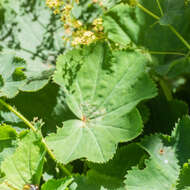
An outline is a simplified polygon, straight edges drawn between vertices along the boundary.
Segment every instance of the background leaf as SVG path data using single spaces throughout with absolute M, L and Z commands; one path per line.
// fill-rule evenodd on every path
M 133 143 L 126 146 L 119 148 L 116 153 L 112 160 L 111 160 L 106 163 L 102 164 L 88 163 L 90 170 L 88 170 L 87 175 L 87 176 L 92 183 L 99 184 L 108 189 L 113 189 L 124 188 L 124 182 L 123 184 L 125 174 L 127 170 L 131 169 L 131 167 L 137 165 L 144 156 L 145 154 L 144 150 L 136 144 L 134 143 Z
M 14 151 L 16 147 L 16 141 L 15 143 L 17 135 L 17 134 L 15 130 L 15 128 L 14 130 L 11 126 L 5 125 L 1 125 L 0 128 L 0 166 L 2 162 L 7 156 L 8 156 L 14 153 Z
M 174 129 L 170 137 L 165 136 L 155 135 L 149 137 L 145 137 L 140 144 L 150 155 L 150 159 L 145 161 L 146 167 L 142 170 L 138 169 L 140 168 L 134 167 L 126 176 L 126 188 L 130 190 L 135 189 L 139 189 L 143 190 L 152 189 L 156 190 L 163 189 L 169 189 L 174 188 L 181 183 L 181 186 L 184 187 L 183 183 L 186 184 L 186 178 L 188 175 L 188 166 L 182 170 L 180 175 L 180 166 L 182 167 L 187 162 L 189 157 L 188 144 L 189 143 L 188 136 L 190 128 L 190 120 L 189 116 L 184 116 L 178 123 Z M 179 184 L 177 183 L 179 179 Z M 159 182 L 162 181 L 162 183 Z
M 0 12 L 1 14 L 1 21 L 0 36 L 2 51 L 7 52 L 14 52 L 18 56 L 22 57 L 29 63 L 42 63 L 42 62 L 50 64 L 54 63 L 58 52 L 62 52 L 64 49 L 64 44 L 62 40 L 62 36 L 64 32 L 60 21 L 46 5 L 44 0 L 37 0 L 33 1 L 27 0 L 19 0 L 21 1 L 13 0 L 3 0 L 0 2 L 1 8 Z
M 72 184 L 73 179 L 72 177 L 68 178 L 70 177 L 62 179 L 54 180 L 56 179 L 54 179 L 47 181 L 44 185 L 43 183 L 42 190 L 53 190 L 51 189 L 56 190 L 66 190 L 67 188 L 70 184 L 71 182 Z
M 126 188 L 129 190 L 144 190 L 151 189 L 155 190 L 166 189 L 170 189 L 175 186 L 179 173 L 180 168 L 179 167 L 178 162 L 173 149 L 162 142 L 162 139 L 157 135 L 153 136 L 147 137 L 141 142 L 142 147 L 150 154 L 150 160 L 146 160 L 145 165 L 146 163 L 146 168 L 142 170 L 141 170 L 136 167 L 134 167 L 130 172 L 129 170 L 126 176 Z
M 163 10 L 164 8 L 164 16 L 161 18 L 160 23 L 160 24 L 164 25 L 171 24 L 175 23 L 177 18 L 179 17 L 183 18 L 185 10 L 185 8 L 188 8 L 186 7 L 185 6 L 185 0 L 165 0 L 164 3 Z
M 19 143 L 19 145 L 14 154 L 6 158 L 3 162 L 1 166 L 1 171 L 5 174 L 4 183 L 3 185 L 7 185 L 8 183 L 8 187 L 13 187 L 17 189 L 21 189 L 23 188 L 25 184 L 39 184 L 41 176 L 44 160 L 44 154 L 45 156 L 44 148 L 36 137 L 32 132 L 29 132 Z
M 30 67 L 26 63 L 22 58 L 16 57 L 12 54 L 0 54 L 0 74 L 2 82 L 1 81 L 0 92 L 0 97 L 14 98 L 19 92 L 20 90 L 25 91 L 36 91 L 44 87 L 48 82 L 51 76 L 52 72 L 52 70 L 44 66 L 39 64 L 38 66 L 35 70 Z M 37 72 L 36 71 L 37 68 Z

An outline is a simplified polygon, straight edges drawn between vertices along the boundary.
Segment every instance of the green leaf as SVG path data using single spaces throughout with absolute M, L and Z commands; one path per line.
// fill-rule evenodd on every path
M 8 189 L 11 187 L 17 189 L 23 189 L 24 185 L 27 184 L 39 184 L 41 176 L 44 160 L 44 158 L 45 152 L 43 147 L 36 135 L 31 132 L 29 132 L 19 143 L 19 145 L 14 154 L 8 157 L 2 162 L 1 169 L 4 174 L 5 174 L 4 181 L 2 187 L 2 188 L 7 185 Z
M 31 66 L 26 64 L 26 63 L 23 59 L 16 57 L 12 54 L 0 54 L 0 81 L 2 81 L 0 86 L 0 97 L 4 97 L 11 98 L 15 97 L 18 94 L 19 90 L 26 91 L 36 91 L 44 87 L 48 82 L 52 73 L 52 70 L 44 66 L 44 68 L 40 63 L 37 67 L 36 65 L 32 67 Z
M 0 121 L 1 123 L 5 123 L 12 126 L 15 130 L 16 129 L 17 132 L 19 132 L 24 129 L 26 129 L 26 124 L 12 112 L 6 111 L 8 110 L 4 111 L 6 110 L 1 110 L 0 113 Z
M 184 163 L 188 162 L 188 160 L 190 157 L 190 152 L 188 147 L 190 146 L 189 136 L 190 130 L 190 117 L 188 116 L 184 116 L 183 119 L 180 120 L 176 126 L 173 132 L 171 137 L 175 140 L 175 144 L 174 145 L 178 160 L 179 160 L 179 164 L 182 166 Z
M 123 184 L 125 174 L 127 170 L 131 169 L 131 167 L 137 165 L 145 153 L 143 149 L 136 144 L 132 143 L 117 150 L 117 151 L 113 159 L 104 164 L 87 163 L 90 168 L 91 169 L 87 172 L 87 176 L 92 182 L 97 184 L 97 183 L 108 189 L 117 189 L 123 187 L 124 189 L 124 182 Z
M 187 188 L 183 189 L 184 190 L 190 190 L 190 187 L 185 187 Z
M 190 156 L 189 147 L 189 142 L 190 122 L 190 116 L 184 116 L 178 123 L 172 133 L 171 137 L 158 135 L 154 135 L 149 137 L 145 137 L 140 144 L 142 148 L 143 148 L 150 154 L 150 159 L 145 162 L 146 166 L 145 169 L 141 170 L 139 168 L 135 167 L 126 175 L 126 179 L 125 183 L 128 190 L 145 190 L 152 189 L 156 190 L 165 189 L 176 189 L 175 187 L 178 185 L 184 187 L 183 183 L 186 184 L 186 179 L 189 174 L 189 169 L 185 166 L 187 166 L 186 161 L 187 163 Z M 183 168 L 180 175 L 180 166 L 185 167 Z
M 24 74 L 24 73 L 21 69 L 25 68 L 26 66 L 25 62 L 24 62 L 21 60 L 19 60 L 15 59 L 14 55 L 8 54 L 2 55 L 1 53 L 0 58 L 0 75 L 1 75 L 4 82 L 0 89 L 0 97 L 4 96 L 9 98 L 13 98 L 18 92 L 20 87 L 24 85 L 25 83 L 25 78 L 21 78 L 20 75 L 20 73 Z M 19 69 L 20 69 L 20 72 L 16 72 L 18 68 Z
M 41 190 L 67 190 L 67 187 L 72 183 L 73 179 L 71 176 L 70 178 L 66 178 L 55 180 L 56 179 L 52 179 L 48 181 L 44 184 L 42 186 Z
M 99 162 L 105 162 L 112 157 L 115 152 L 116 148 L 116 144 L 119 142 L 126 141 L 126 139 L 132 139 L 136 135 L 140 134 L 142 127 L 142 122 L 139 114 L 136 109 L 126 116 L 120 117 L 120 125 L 121 126 L 117 127 L 117 122 L 113 120 L 112 122 L 112 126 L 109 125 L 90 122 L 86 124 L 82 121 L 78 120 L 68 120 L 63 123 L 64 128 L 58 128 L 57 133 L 49 135 L 46 139 L 49 146 L 53 151 L 56 157 L 59 162 L 67 163 L 78 158 L 85 157 L 90 161 Z M 133 130 L 129 130 L 132 128 L 133 126 Z
M 0 88 L 2 88 L 4 84 L 4 81 L 2 76 L 0 74 Z
M 188 75 L 190 72 L 190 57 L 181 57 L 183 58 L 179 58 L 175 59 L 164 65 L 160 65 L 155 68 L 157 73 L 161 75 L 166 76 L 171 79 L 174 78 L 176 78 L 183 75 Z
M 100 162 L 105 162 L 111 158 L 115 152 L 118 143 L 131 140 L 139 135 L 142 130 L 142 122 L 139 114 L 135 107 L 140 101 L 154 97 L 157 94 L 155 85 L 145 72 L 148 59 L 142 54 L 134 52 L 116 52 L 112 55 L 111 53 L 106 45 L 99 43 L 100 44 L 93 45 L 82 52 L 79 50 L 75 53 L 77 50 L 72 51 L 58 60 L 57 70 L 54 76 L 54 80 L 63 87 L 66 97 L 65 101 L 69 107 L 78 118 L 78 120 L 69 120 L 63 123 L 64 128 L 59 128 L 56 134 L 52 134 L 46 139 L 47 143 L 54 152 L 55 155 L 58 160 L 63 163 L 67 163 L 77 158 L 86 157 L 89 161 Z M 84 57 L 78 56 L 79 54 L 84 55 Z M 82 68 L 78 68 L 74 65 L 80 66 Z M 80 63 L 84 60 L 83 64 Z
M 25 74 L 27 78 L 27 81 L 24 86 L 21 87 L 20 90 L 26 92 L 32 92 L 37 91 L 41 89 L 46 85 L 47 85 L 54 71 L 54 68 L 50 67 L 46 66 L 48 65 L 38 64 L 40 63 L 36 64 L 32 63 L 34 64 L 28 64 L 26 69 Z
M 168 101 L 166 98 L 165 94 L 160 90 L 160 91 L 159 95 L 155 98 L 149 101 L 147 104 L 149 106 L 150 112 L 150 118 L 147 124 L 147 127 L 144 128 L 145 132 L 148 133 L 148 134 L 157 132 L 158 133 L 169 134 L 170 136 L 172 129 L 173 131 L 173 127 L 178 120 L 180 118 L 189 113 L 189 108 L 188 106 L 184 101 L 175 99 Z M 164 112 L 163 110 L 164 107 Z M 156 109 L 156 113 L 155 111 Z
M 88 176 L 81 176 L 77 175 L 79 176 L 74 176 L 74 180 L 70 186 L 69 185 L 69 190 L 82 190 L 86 189 L 93 190 L 124 190 L 126 189 L 122 187 L 120 188 L 115 188 L 113 189 L 114 188 L 109 189 L 111 188 L 106 188 L 102 186 L 101 187 L 101 183 L 100 185 L 98 180 L 97 182 L 95 178 L 93 182 Z
M 95 190 L 107 190 L 105 189 L 104 188 L 99 186 L 98 184 L 94 184 L 89 181 L 87 177 L 83 176 L 77 176 L 74 178 L 74 182 L 70 185 L 69 189 L 72 190 L 82 190 L 86 189 Z
M 184 16 L 185 4 L 185 0 L 165 0 L 164 3 L 164 8 L 163 6 L 164 11 L 164 15 L 160 20 L 160 24 L 162 25 L 166 25 L 175 23 L 176 19 L 178 19 L 178 17 L 182 17 Z
M 174 99 L 170 101 L 167 101 L 163 93 L 159 93 L 161 94 L 155 98 L 148 103 L 150 110 L 151 115 L 147 126 L 145 129 L 146 132 L 149 131 L 149 133 L 155 133 L 155 132 L 167 134 L 171 134 L 171 132 L 176 122 L 178 122 L 179 118 L 181 118 L 185 115 L 188 114 L 189 110 L 188 105 L 183 101 Z M 164 112 L 163 110 L 164 107 Z
M 110 40 L 120 47 L 124 48 L 131 47 L 144 47 L 150 51 L 165 52 L 172 51 L 181 52 L 184 48 L 183 43 L 171 32 L 169 28 L 165 26 L 161 26 L 157 20 L 145 12 L 137 6 L 132 6 L 125 4 L 120 3 L 105 13 L 103 17 L 104 24 L 104 30 L 109 40 Z M 190 17 L 189 11 L 186 11 L 184 18 L 178 19 L 175 23 L 175 27 L 178 32 L 184 37 L 188 37 L 189 25 L 188 21 Z M 160 11 L 156 2 L 157 1 L 151 1 L 137 0 L 142 6 L 150 11 L 156 15 L 160 16 Z M 159 55 L 158 59 L 165 63 L 163 59 L 166 55 Z
M 146 160 L 145 165 L 146 163 L 146 168 L 142 170 L 140 170 L 136 167 L 134 167 L 130 172 L 129 170 L 127 176 L 126 174 L 126 179 L 125 183 L 128 190 L 153 190 L 170 189 L 174 188 L 179 174 L 180 169 L 178 163 L 178 161 L 175 155 L 175 153 L 171 146 L 166 146 L 168 142 L 164 143 L 163 139 L 158 135 L 148 137 L 144 138 L 142 142 L 141 141 L 141 146 L 148 152 L 150 156 L 150 160 Z
M 129 45 L 132 42 L 137 43 L 139 39 L 138 40 L 140 29 L 140 28 L 137 22 L 131 18 L 130 14 L 134 14 L 134 8 L 131 8 L 129 5 L 119 4 L 105 14 L 105 16 L 103 16 L 104 24 L 103 22 L 105 32 L 108 36 L 108 38 L 114 42 L 122 45 L 125 46 Z
M 11 126 L 5 125 L 0 125 L 0 166 L 2 162 L 5 158 L 13 153 L 15 149 L 15 144 L 17 143 L 15 143 L 17 135 L 16 131 Z
M 2 52 L 14 52 L 18 56 L 22 57 L 29 63 L 42 63 L 42 62 L 50 64 L 55 62 L 56 56 L 64 50 L 64 46 L 62 42 L 62 37 L 64 33 L 61 22 L 58 17 L 52 13 L 54 12 L 46 6 L 45 1 L 37 0 L 32 1 L 26 0 L 2 0 L 0 3 L 2 7 L 2 10 L 0 10 L 2 21 L 0 31 L 0 43 L 2 47 Z
M 58 86 L 50 82 L 49 84 L 48 84 L 42 89 L 36 92 L 31 92 L 25 93 L 21 92 L 14 98 L 9 101 L 10 104 L 15 106 L 27 119 L 31 121 L 35 118 L 37 117 L 41 119 L 45 122 L 43 129 L 44 134 L 46 133 L 55 132 L 56 128 L 54 127 L 57 125 L 62 125 L 62 122 L 68 119 L 71 119 L 76 118 L 68 108 L 69 107 L 65 105 L 64 95 L 61 90 L 60 92 Z M 20 131 L 27 127 L 26 126 L 26 125 L 22 123 L 18 117 L 9 112 L 0 112 L 0 116 L 2 117 L 2 122 L 8 123 L 9 124 L 13 126 Z
M 188 163 L 185 163 L 182 168 L 180 173 L 178 182 L 177 186 L 177 190 L 183 189 L 184 188 L 188 186 L 190 187 L 190 180 L 189 182 L 190 174 L 190 163 L 188 160 Z
M 146 124 L 148 121 L 150 117 L 150 113 L 151 115 L 150 110 L 149 108 L 146 104 L 142 103 L 138 105 L 138 108 L 142 118 L 144 124 Z

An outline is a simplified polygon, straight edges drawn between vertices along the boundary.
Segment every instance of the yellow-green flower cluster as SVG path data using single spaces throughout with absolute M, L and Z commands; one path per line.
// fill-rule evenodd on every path
M 72 16 L 71 12 L 73 8 L 73 4 L 68 3 L 60 0 L 46 0 L 46 2 L 47 6 L 54 10 L 55 15 L 56 14 L 59 14 L 61 18 L 61 20 L 64 24 L 65 35 L 63 38 L 66 42 L 70 41 L 72 46 L 85 45 L 87 45 L 103 37 L 103 27 L 102 20 L 101 18 L 95 19 L 91 25 L 92 26 L 88 26 L 88 27 L 85 25 L 80 21 L 76 19 Z M 79 0 L 75 0 L 76 3 L 79 3 Z
M 92 24 L 93 26 L 93 30 L 97 32 L 102 32 L 103 30 L 103 22 L 102 18 L 98 18 L 94 20 Z
M 59 0 L 46 0 L 46 5 L 50 8 L 55 10 L 56 11 L 57 9 L 57 12 L 62 5 L 63 5 L 63 1 Z
M 87 31 L 88 30 L 84 31 L 80 31 L 81 34 L 76 34 L 78 33 L 74 34 L 77 36 L 73 38 L 72 42 L 72 46 L 76 46 L 81 44 L 86 45 L 90 44 L 91 43 L 97 39 L 97 38 L 93 32 L 91 31 Z

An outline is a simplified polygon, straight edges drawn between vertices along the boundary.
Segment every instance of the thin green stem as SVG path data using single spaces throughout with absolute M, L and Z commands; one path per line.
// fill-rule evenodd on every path
M 6 102 L 1 99 L 0 100 L 0 104 L 1 104 L 7 108 L 9 110 L 19 117 L 32 131 L 36 132 L 37 131 L 35 127 L 21 114 L 14 108 L 10 105 L 6 103 Z
M 168 25 L 168 26 L 173 33 L 177 36 L 186 47 L 190 50 L 190 44 L 184 39 L 182 35 L 178 32 L 177 31 L 172 25 Z M 139 3 L 137 3 L 137 6 L 145 12 L 154 18 L 158 20 L 160 19 L 160 17 L 156 15 L 149 10 L 144 7 L 144 6 Z
M 151 16 L 158 20 L 160 19 L 160 17 L 156 15 L 146 8 L 139 3 L 137 3 L 137 6 L 145 12 Z
M 168 26 L 173 33 L 179 38 L 186 47 L 190 50 L 190 45 L 183 37 L 182 35 L 181 37 L 181 34 L 177 32 L 177 31 L 172 25 L 168 25 Z
M 72 178 L 71 178 L 65 182 L 64 187 L 63 185 L 63 189 L 66 189 L 74 180 L 73 176 Z
M 37 132 L 37 129 L 32 125 L 30 121 L 29 121 L 21 114 L 13 107 L 1 99 L 0 100 L 0 104 L 1 104 L 7 108 L 9 110 L 19 117 L 33 132 Z M 42 136 L 42 142 L 46 150 L 52 159 L 56 162 L 57 162 L 56 159 L 55 155 L 53 153 L 49 147 L 48 146 L 44 138 Z M 70 172 L 64 165 L 60 164 L 59 163 L 60 168 L 64 171 L 64 173 L 70 176 L 71 175 L 73 175 Z
M 174 98 L 173 97 L 172 94 L 170 90 L 164 81 L 165 80 L 160 79 L 160 85 L 165 95 L 167 100 L 170 101 Z
M 177 55 L 186 56 L 186 54 L 185 53 L 177 52 L 165 52 L 153 51 L 149 51 L 150 54 L 154 54 L 163 55 Z
M 158 0 L 156 0 L 158 7 L 160 11 L 162 17 L 164 14 L 164 13 L 160 4 L 160 1 Z

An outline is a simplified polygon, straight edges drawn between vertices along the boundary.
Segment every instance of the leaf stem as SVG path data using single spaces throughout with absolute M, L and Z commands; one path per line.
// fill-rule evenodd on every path
M 160 11 L 162 17 L 164 14 L 164 13 L 160 4 L 160 1 L 158 0 L 156 0 L 157 2 L 158 7 Z
M 177 52 L 165 52 L 153 51 L 149 51 L 150 54 L 154 54 L 163 55 L 168 55 L 166 54 L 171 55 L 177 55 L 186 56 L 186 54 L 185 53 Z
M 6 103 L 6 102 L 1 99 L 0 100 L 0 104 L 1 104 L 16 115 L 29 127 L 32 131 L 36 132 L 37 131 L 35 127 L 21 114 L 14 108 L 10 105 Z
M 0 100 L 0 104 L 1 104 L 16 115 L 32 130 L 35 134 L 37 131 L 37 129 L 32 125 L 30 121 L 29 121 L 20 113 L 13 107 L 1 99 Z M 46 150 L 52 159 L 56 162 L 57 162 L 56 159 L 56 157 L 55 156 L 51 150 L 48 146 L 44 138 L 43 137 L 42 135 L 42 142 Z M 59 163 L 60 168 L 64 171 L 64 173 L 70 176 L 72 175 L 71 173 L 64 165 L 60 164 Z
M 172 25 L 168 25 L 168 26 L 173 33 L 181 40 L 186 47 L 190 50 L 190 44 L 184 39 L 182 35 L 178 32 L 177 31 Z
M 63 187 L 65 188 L 69 186 L 74 180 L 73 176 L 72 178 L 66 181 Z
M 172 94 L 170 90 L 166 84 L 163 79 L 160 79 L 160 85 L 165 95 L 167 100 L 170 101 L 174 98 L 173 97 Z
M 150 11 L 139 3 L 137 3 L 137 6 L 145 12 L 151 16 L 158 20 L 160 19 L 160 17 L 156 15 L 152 12 Z
M 190 50 L 190 44 L 184 39 L 182 35 L 178 32 L 177 31 L 173 26 L 169 24 L 168 26 L 170 30 L 174 33 L 183 44 Z M 160 19 L 160 17 L 156 15 L 142 5 L 141 4 L 137 2 L 137 6 L 145 12 L 154 18 L 158 20 Z

